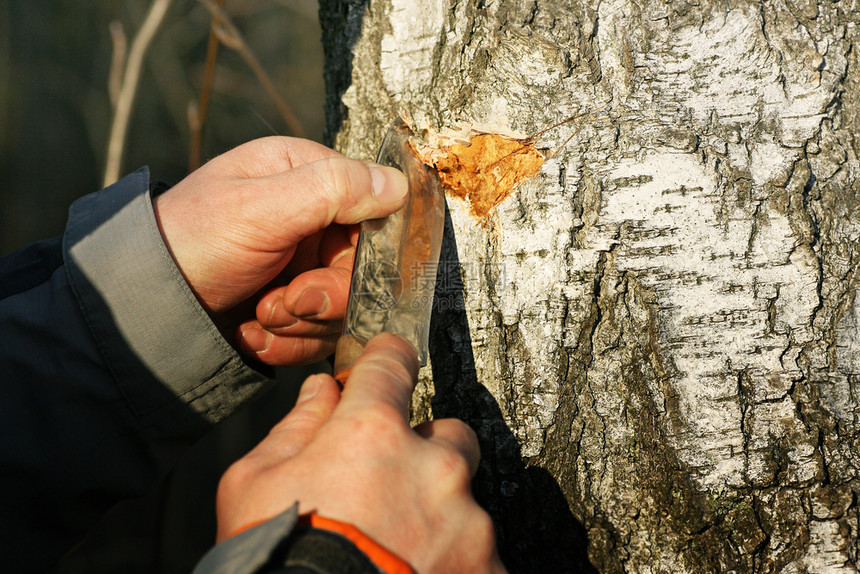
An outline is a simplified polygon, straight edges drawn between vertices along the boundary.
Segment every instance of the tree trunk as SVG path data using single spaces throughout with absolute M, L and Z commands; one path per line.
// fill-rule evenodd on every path
M 483 460 L 475 485 L 476 496 L 495 518 L 502 557 L 511 572 L 858 572 L 860 469 L 860 161 L 860 10 L 859 3 L 804 0 L 685 2 L 521 0 L 322 0 L 320 13 L 326 53 L 328 137 L 345 154 L 370 159 L 394 113 L 404 107 L 439 131 L 463 123 L 484 130 L 538 134 L 547 125 L 586 113 L 535 138 L 547 157 L 542 169 L 484 217 L 476 217 L 460 198 L 448 197 L 448 219 L 432 327 L 431 365 L 422 375 L 414 402 L 414 419 L 454 416 L 467 420 L 480 436 Z

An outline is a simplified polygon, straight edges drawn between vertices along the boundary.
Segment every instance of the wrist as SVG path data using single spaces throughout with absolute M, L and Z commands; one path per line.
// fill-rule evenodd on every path
M 347 539 L 360 550 L 385 574 L 414 574 L 414 571 L 407 562 L 391 551 L 368 536 L 362 531 L 352 524 L 324 517 L 317 514 L 312 513 L 299 516 L 299 525 L 308 528 L 313 528 L 338 534 Z
M 414 571 L 407 562 L 351 524 L 311 513 L 299 516 L 294 529 L 284 541 L 280 552 L 273 553 L 273 557 L 269 564 L 271 568 L 288 568 L 312 563 L 320 572 L 335 574 L 350 572 L 369 572 L 387 574 L 414 574 Z M 269 520 L 259 520 L 247 524 L 233 531 L 222 544 L 230 544 L 230 540 L 241 534 L 250 535 L 249 531 L 258 527 L 263 527 Z

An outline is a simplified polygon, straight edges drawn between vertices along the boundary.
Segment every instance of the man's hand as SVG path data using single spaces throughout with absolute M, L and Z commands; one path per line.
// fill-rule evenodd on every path
M 239 348 L 268 364 L 297 364 L 321 359 L 332 352 L 346 307 L 356 231 L 345 226 L 392 213 L 404 205 L 407 191 L 406 177 L 397 170 L 349 159 L 321 145 L 297 138 L 271 137 L 249 142 L 208 162 L 156 200 L 155 209 L 161 232 L 180 270 L 203 306 L 221 326 L 238 323 Z M 237 306 L 249 300 L 256 303 L 256 312 Z
M 219 485 L 217 505 L 219 541 L 246 525 L 276 516 L 298 500 L 300 513 L 312 513 L 350 523 L 410 563 L 420 574 L 461 572 L 498 574 L 505 572 L 497 555 L 492 521 L 471 497 L 470 482 L 480 460 L 476 434 L 459 419 L 435 420 L 411 429 L 407 421 L 407 411 L 417 372 L 416 350 L 402 338 L 385 334 L 374 338 L 356 363 L 342 396 L 335 381 L 327 375 L 314 375 L 305 381 L 296 406 L 255 449 L 228 469 Z

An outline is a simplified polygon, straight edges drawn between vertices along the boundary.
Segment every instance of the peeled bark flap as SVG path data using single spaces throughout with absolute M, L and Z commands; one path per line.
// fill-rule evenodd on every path
M 521 183 L 538 173 L 544 161 L 543 155 L 534 149 L 533 144 L 499 136 L 495 134 L 482 134 L 472 137 L 468 145 L 457 144 L 452 146 L 443 157 L 434 163 L 442 183 L 447 188 L 447 193 L 465 200 L 473 214 L 482 222 L 497 205 L 507 198 Z
M 723 572 L 858 573 L 860 470 L 860 135 L 860 1 L 673 2 L 510 0 L 322 0 L 321 8 L 327 63 L 329 134 L 341 152 L 369 159 L 395 112 L 404 107 L 440 131 L 461 123 L 495 125 L 531 135 L 560 120 L 606 106 L 601 113 L 547 131 L 535 144 L 553 150 L 574 134 L 572 141 L 490 211 L 485 226 L 477 224 L 463 201 L 451 195 L 431 333 L 431 368 L 422 374 L 413 404 L 415 418 L 458 416 L 480 434 L 483 462 L 474 483 L 476 496 L 496 521 L 502 559 L 512 572 Z

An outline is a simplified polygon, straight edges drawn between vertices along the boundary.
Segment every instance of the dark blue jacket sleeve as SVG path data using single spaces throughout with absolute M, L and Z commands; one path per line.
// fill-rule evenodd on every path
M 72 206 L 65 236 L 35 244 L 0 261 L 0 542 L 5 572 L 44 571 L 75 543 L 102 512 L 117 501 L 144 494 L 191 442 L 270 383 L 268 378 L 246 365 L 219 333 L 182 278 L 163 243 L 152 211 L 148 173 L 144 168 L 105 190 L 81 199 Z

